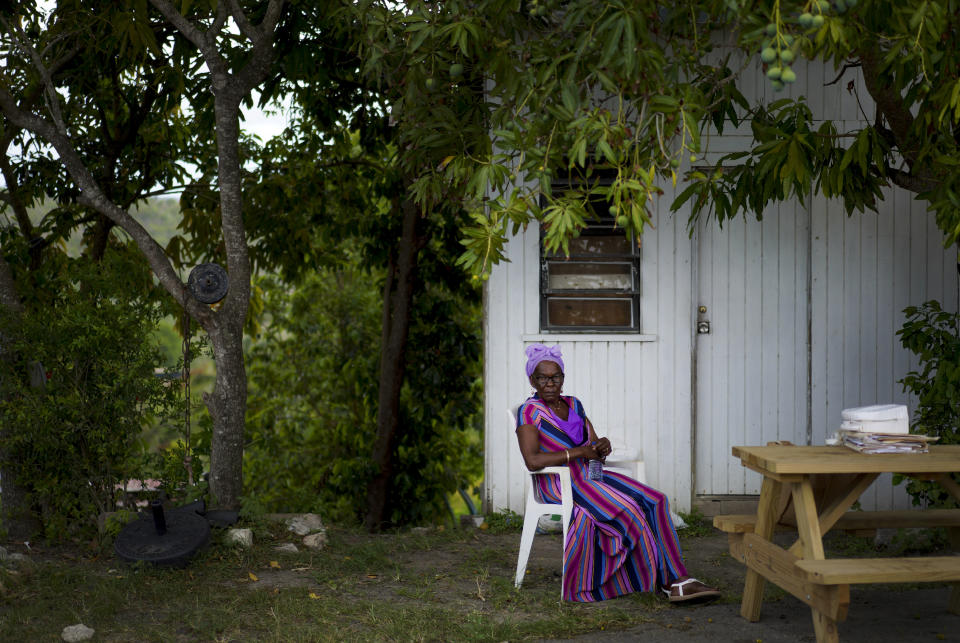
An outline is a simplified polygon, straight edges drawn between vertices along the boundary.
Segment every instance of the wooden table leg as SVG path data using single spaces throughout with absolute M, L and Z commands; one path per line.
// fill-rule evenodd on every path
M 951 474 L 947 473 L 942 473 L 929 476 L 929 479 L 935 480 L 942 486 L 958 501 L 960 501 L 960 486 L 953 479 Z M 953 583 L 948 606 L 948 611 L 954 614 L 960 615 L 960 583 Z M 960 528 L 948 528 L 948 534 L 951 546 L 954 552 L 960 552 Z
M 874 473 L 860 474 L 850 480 L 849 486 L 841 491 L 836 497 L 826 496 L 821 500 L 821 504 L 824 508 L 820 511 L 818 518 L 821 534 L 828 532 L 850 507 L 880 474 Z M 802 542 L 800 538 L 787 550 L 792 554 L 799 557 L 804 555 Z
M 804 478 L 801 482 L 792 484 L 792 497 L 795 508 L 799 539 L 803 552 L 803 559 L 821 560 L 825 558 L 818 512 L 809 478 Z M 837 643 L 839 640 L 836 620 L 812 606 L 812 615 L 815 632 L 818 643 Z
M 839 636 L 836 621 L 830 618 L 821 612 L 812 609 L 814 627 L 816 636 L 817 643 L 839 643 Z
M 772 478 L 764 477 L 759 500 L 757 519 L 754 529 L 756 535 L 766 540 L 770 540 L 778 517 L 781 482 Z M 741 610 L 741 616 L 752 622 L 759 620 L 762 603 L 765 580 L 758 572 L 748 568 L 744 587 Z
M 948 611 L 956 615 L 960 615 L 960 583 L 953 583 L 948 607 Z M 952 527 L 948 529 L 948 534 L 953 551 L 956 553 L 960 552 L 960 528 L 956 527 Z

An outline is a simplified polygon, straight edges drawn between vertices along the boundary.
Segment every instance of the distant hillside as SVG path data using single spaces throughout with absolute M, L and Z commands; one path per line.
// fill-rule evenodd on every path
M 177 233 L 177 226 L 180 220 L 178 198 L 174 197 L 150 198 L 133 212 L 134 217 L 148 230 L 161 246 L 166 246 L 167 242 Z M 53 209 L 53 203 L 45 203 L 39 206 L 32 208 L 29 212 L 31 220 L 35 224 L 39 223 L 47 213 Z M 72 256 L 79 256 L 81 248 L 81 237 L 79 231 L 72 235 L 67 245 L 67 251 Z

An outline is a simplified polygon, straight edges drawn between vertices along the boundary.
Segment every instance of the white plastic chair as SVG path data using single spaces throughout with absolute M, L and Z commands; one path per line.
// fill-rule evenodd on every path
M 523 527 L 515 583 L 517 589 L 521 586 L 536 530 L 541 516 L 557 514 L 559 507 L 563 529 L 563 545 L 565 545 L 573 508 L 570 472 L 568 466 L 554 466 L 535 471 L 526 471 L 525 484 L 527 488 Z M 645 482 L 645 467 L 640 451 L 619 445 L 613 444 L 611 453 L 605 458 L 604 467 L 621 472 L 640 482 Z M 560 476 L 561 494 L 561 505 L 540 502 L 535 495 L 536 475 L 555 474 Z M 515 429 L 519 405 L 508 410 L 511 429 Z M 563 594 L 565 573 L 565 557 L 562 555 L 561 598 Z
M 540 517 L 546 514 L 556 514 L 559 507 L 563 529 L 563 545 L 566 541 L 573 508 L 572 491 L 569 468 L 565 466 L 552 466 L 528 473 L 526 485 L 527 493 L 522 534 L 515 581 L 515 587 L 519 588 L 522 583 L 533 541 Z M 554 474 L 559 475 L 560 479 L 562 504 L 558 505 L 540 502 L 535 494 L 536 476 Z M 561 556 L 562 563 L 561 572 L 561 598 L 563 595 L 565 572 L 565 557 Z
M 573 509 L 572 490 L 569 467 L 565 466 L 550 466 L 537 471 L 527 471 L 525 476 L 526 496 L 522 534 L 515 580 L 515 588 L 521 588 L 535 533 L 541 516 L 560 513 L 562 522 L 563 546 L 565 545 Z M 561 505 L 540 502 L 536 495 L 537 476 L 554 474 L 559 476 L 561 489 Z M 561 599 L 563 595 L 565 574 L 565 558 L 561 552 Z M 508 411 L 510 415 L 511 429 L 515 428 L 518 406 Z
M 611 445 L 612 449 L 611 453 L 605 458 L 604 465 L 604 469 L 611 469 L 625 474 L 641 483 L 646 483 L 645 467 L 640 450 L 625 447 L 615 443 Z

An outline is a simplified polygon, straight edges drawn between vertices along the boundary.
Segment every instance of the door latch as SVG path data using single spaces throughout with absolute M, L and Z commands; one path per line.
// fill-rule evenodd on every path
M 697 334 L 710 334 L 711 330 L 710 321 L 704 318 L 707 312 L 707 307 L 701 304 L 698 309 Z

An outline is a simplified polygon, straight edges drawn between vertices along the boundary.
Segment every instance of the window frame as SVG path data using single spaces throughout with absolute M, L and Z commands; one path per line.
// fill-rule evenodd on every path
M 589 334 L 598 333 L 637 334 L 641 332 L 640 319 L 641 275 L 640 271 L 641 249 L 638 245 L 628 240 L 629 253 L 614 253 L 601 255 L 577 254 L 573 252 L 565 258 L 561 251 L 548 257 L 544 241 L 545 230 L 542 224 L 538 226 L 539 238 L 539 261 L 540 331 L 551 333 Z M 549 288 L 550 264 L 555 261 L 580 261 L 588 263 L 623 263 L 628 264 L 632 287 L 628 289 L 581 288 L 577 289 Z M 559 325 L 550 323 L 549 301 L 563 298 L 583 300 L 617 300 L 630 299 L 631 325 Z M 587 227 L 581 231 L 580 237 L 624 235 L 623 229 L 615 225 L 615 217 L 607 212 L 594 213 L 596 218 L 588 223 Z M 569 187 L 569 183 L 559 183 L 554 186 L 559 189 Z M 602 205 L 607 208 L 605 200 Z

